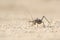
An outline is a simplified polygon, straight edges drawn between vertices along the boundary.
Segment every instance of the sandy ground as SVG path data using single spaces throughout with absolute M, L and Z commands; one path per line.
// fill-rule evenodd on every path
M 60 10 L 59 12 L 60 8 L 60 0 L 0 0 L 0 40 L 60 40 Z M 42 24 L 38 25 L 38 28 L 37 25 L 32 26 L 30 25 L 29 25 L 28 21 L 33 19 L 39 18 L 39 19 L 43 17 L 41 16 L 46 16 L 46 18 L 51 22 L 51 26 L 50 24 L 51 28 L 49 27 L 47 21 L 46 22 L 44 18 L 43 22 L 44 22 L 46 26 L 44 29 Z M 31 15 L 32 17 L 31 19 Z

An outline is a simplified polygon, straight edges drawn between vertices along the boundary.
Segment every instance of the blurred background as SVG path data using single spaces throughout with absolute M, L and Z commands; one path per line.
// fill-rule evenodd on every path
M 44 15 L 45 16 L 50 20 L 51 19 L 60 19 L 60 10 L 59 12 L 60 8 L 60 0 L 0 0 L 0 17 L 1 21 L 3 19 L 10 19 L 8 20 L 12 19 L 16 19 L 17 17 L 17 19 L 24 18 L 31 18 L 31 14 L 33 18 L 38 18 L 36 17 L 40 18 Z

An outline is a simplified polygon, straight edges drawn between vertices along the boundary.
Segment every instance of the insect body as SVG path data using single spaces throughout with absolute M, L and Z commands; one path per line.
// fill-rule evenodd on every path
M 42 20 L 41 20 L 37 18 L 38 19 L 36 19 L 32 21 L 28 21 L 31 22 L 35 25 L 37 24 L 35 23 L 40 24 L 42 23 Z

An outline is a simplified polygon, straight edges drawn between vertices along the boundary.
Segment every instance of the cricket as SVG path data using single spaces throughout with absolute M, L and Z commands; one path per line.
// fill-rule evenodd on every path
M 44 15 L 41 19 L 37 18 L 34 20 L 28 22 L 33 24 L 30 26 L 37 25 L 38 28 L 38 24 L 42 24 L 43 22 L 43 27 L 45 27 L 45 25 L 43 19 L 45 19 L 50 25 L 50 23 L 46 17 Z

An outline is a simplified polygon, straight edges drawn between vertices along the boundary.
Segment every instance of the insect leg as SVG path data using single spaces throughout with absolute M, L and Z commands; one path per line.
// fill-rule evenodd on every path
M 46 17 L 44 15 L 42 18 L 42 21 L 44 17 L 46 21 L 50 24 L 50 23 Z
M 45 26 L 44 22 L 42 22 L 43 24 L 44 29 L 45 27 Z

